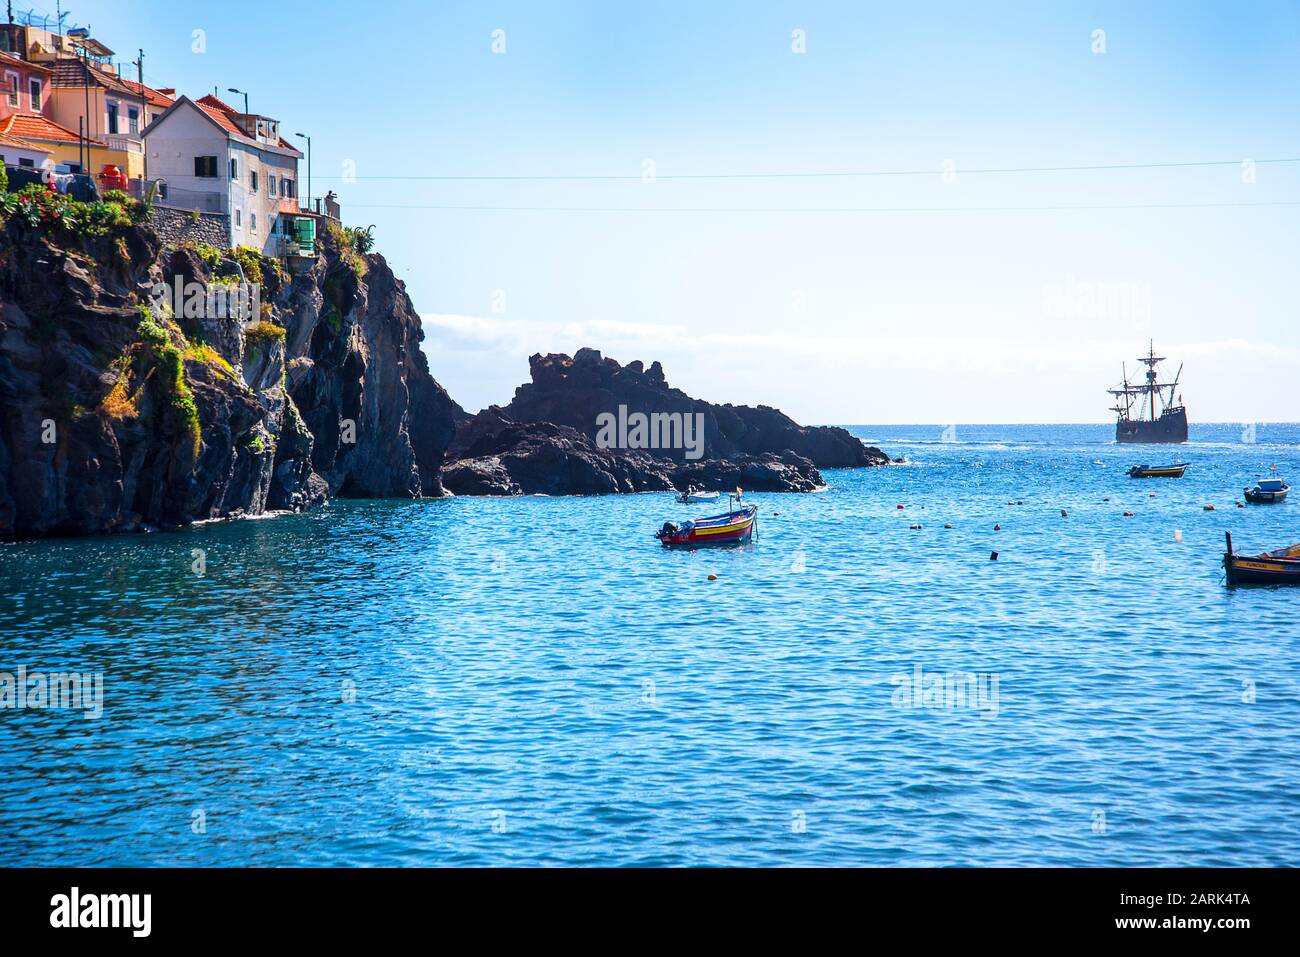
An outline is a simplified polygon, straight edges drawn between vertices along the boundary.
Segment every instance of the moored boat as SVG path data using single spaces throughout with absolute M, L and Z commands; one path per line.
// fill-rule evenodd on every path
M 1189 463 L 1183 463 L 1174 465 L 1153 467 L 1146 465 L 1132 466 L 1127 475 L 1134 478 L 1178 478 L 1182 477 Z
M 709 517 L 693 519 L 680 524 L 667 521 L 655 535 L 666 548 L 692 548 L 714 546 L 739 545 L 750 541 L 756 528 L 758 506 L 750 504 L 732 511 Z
M 716 491 L 709 492 L 700 490 L 693 488 L 688 488 L 675 497 L 677 502 L 685 504 L 717 501 L 720 497 L 720 493 Z
M 1256 504 L 1271 504 L 1284 501 L 1289 491 L 1289 487 L 1283 479 L 1269 479 L 1259 480 L 1254 487 L 1248 487 L 1244 489 L 1244 495 L 1247 501 Z
M 1223 561 L 1229 587 L 1245 584 L 1287 584 L 1300 585 L 1300 544 L 1252 556 L 1243 556 L 1235 553 L 1230 532 L 1226 535 L 1226 550 Z

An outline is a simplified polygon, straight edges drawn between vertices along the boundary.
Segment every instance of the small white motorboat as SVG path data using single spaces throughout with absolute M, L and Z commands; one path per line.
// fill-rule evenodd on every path
M 684 504 L 708 502 L 719 500 L 720 493 L 716 491 L 708 492 L 692 488 L 688 488 L 676 497 L 676 501 Z

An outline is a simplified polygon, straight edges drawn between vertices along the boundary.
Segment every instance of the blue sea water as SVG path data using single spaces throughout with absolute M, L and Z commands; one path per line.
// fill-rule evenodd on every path
M 854 426 L 853 432 L 910 464 L 826 473 L 831 488 L 811 495 L 753 495 L 762 508 L 757 542 L 740 550 L 666 552 L 650 536 L 663 520 L 700 512 L 662 495 L 338 503 L 308 514 L 210 524 L 181 532 L 24 543 L 0 547 L 0 670 L 103 672 L 103 716 L 71 710 L 0 710 L 0 865 L 1300 865 L 1300 589 L 1225 589 L 1220 564 L 1225 529 L 1244 551 L 1300 542 L 1300 502 L 1236 509 L 1242 486 L 1271 468 L 1300 479 L 1300 425 L 1193 426 L 1192 443 L 1176 448 L 1115 447 L 1109 426 Z M 975 673 L 984 696 L 934 700 L 905 690 L 921 676 Z M 1183 480 L 1129 480 L 1129 464 L 1190 461 Z

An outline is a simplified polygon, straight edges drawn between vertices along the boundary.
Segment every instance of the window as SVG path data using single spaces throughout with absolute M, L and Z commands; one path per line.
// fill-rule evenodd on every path
M 118 134 L 119 130 L 118 121 L 118 106 L 114 103 L 109 103 L 107 107 L 108 134 Z
M 19 167 L 26 168 L 35 168 L 35 162 L 33 159 L 23 158 L 19 158 Z
M 197 156 L 194 158 L 195 168 L 195 176 L 201 178 L 217 178 L 217 156 Z
M 42 81 L 37 78 L 29 78 L 29 89 L 32 112 L 40 112 L 42 107 Z
M 259 188 L 258 171 L 253 169 L 250 173 L 250 188 L 253 193 L 257 193 Z
M 250 232 L 256 233 L 257 229 L 257 221 L 256 212 L 250 214 Z
M 281 181 L 282 195 L 286 198 L 293 198 L 295 186 L 293 180 L 284 177 Z
M 19 84 L 19 76 L 15 73 L 8 73 L 7 77 L 9 89 L 8 96 L 8 102 L 11 107 L 17 107 L 20 105 Z
M 235 209 L 235 214 L 234 223 L 235 229 L 242 229 L 242 210 L 238 209 Z
M 139 112 L 137 108 L 132 107 L 128 109 L 128 129 L 130 134 L 138 136 L 140 127 L 139 118 Z
M 238 180 L 238 159 L 233 157 L 230 160 L 230 180 Z
M 277 195 L 277 175 L 273 173 L 268 176 L 268 193 L 270 197 L 275 198 Z

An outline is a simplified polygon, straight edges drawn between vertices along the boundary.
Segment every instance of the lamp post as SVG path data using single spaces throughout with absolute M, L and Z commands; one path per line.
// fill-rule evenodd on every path
M 305 134 L 299 133 L 295 133 L 296 136 L 305 139 L 307 143 L 308 191 L 308 209 L 312 211 L 312 191 L 311 168 L 311 137 Z
M 228 88 L 228 92 L 242 95 L 244 98 L 244 114 L 249 115 L 249 108 L 248 93 L 234 88 Z
M 139 129 L 143 147 L 143 169 L 141 187 L 141 200 L 146 199 L 148 187 L 148 147 L 143 138 L 143 133 L 149 122 L 149 99 L 144 89 L 143 78 L 143 68 L 144 54 L 142 49 L 138 49 L 138 58 L 133 65 L 137 66 L 139 91 L 142 103 L 141 108 L 141 117 Z

